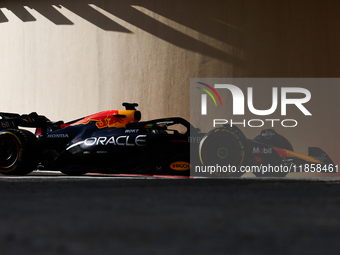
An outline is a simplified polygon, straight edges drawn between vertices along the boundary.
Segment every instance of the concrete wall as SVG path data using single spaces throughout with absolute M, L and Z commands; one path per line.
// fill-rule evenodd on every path
M 142 1 L 106 1 L 102 0 L 88 1 L 79 0 L 71 1 L 2 1 L 0 17 L 0 51 L 1 61 L 0 65 L 2 96 L 7 99 L 0 102 L 1 111 L 37 111 L 56 119 L 70 119 L 101 110 L 121 108 L 121 103 L 126 101 L 139 103 L 145 119 L 166 116 L 178 116 L 189 117 L 189 77 L 206 76 L 216 76 L 220 77 L 239 75 L 242 52 L 235 43 L 228 43 L 228 30 L 239 31 L 238 25 L 225 19 L 226 4 L 218 3 L 211 7 L 208 1 Z
M 71 0 L 9 0 L 0 2 L 0 85 L 1 91 L 0 110 L 25 113 L 33 111 L 46 115 L 54 120 L 69 120 L 98 111 L 109 109 L 121 109 L 121 102 L 138 102 L 144 119 L 168 116 L 181 116 L 189 119 L 189 86 L 191 77 L 340 77 L 340 16 L 338 12 L 340 5 L 339 1 L 267 0 L 170 0 L 166 1 L 144 0 Z M 326 98 L 321 104 L 337 99 L 338 93 L 334 93 L 332 98 Z M 301 145 L 308 144 L 302 141 Z

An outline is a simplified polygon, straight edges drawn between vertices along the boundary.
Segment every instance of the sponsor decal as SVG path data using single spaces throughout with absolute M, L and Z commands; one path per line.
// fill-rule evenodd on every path
M 126 132 L 124 133 L 138 133 L 139 129 L 128 129 L 124 131 Z
M 95 114 L 88 116 L 81 120 L 71 125 L 87 124 L 90 122 L 96 122 L 96 124 L 97 128 L 101 129 L 107 127 L 114 127 L 118 125 L 118 124 L 122 124 L 124 121 L 122 118 L 114 116 L 119 114 L 118 110 L 110 110 L 112 111 L 108 111 Z
M 328 158 L 327 156 L 329 156 L 325 153 L 321 154 L 318 158 L 318 156 L 311 156 L 314 158 L 322 162 L 326 161 Z
M 16 127 L 15 123 L 13 122 L 7 121 L 5 122 L 0 122 L 0 128 L 7 128 Z
M 272 154 L 272 149 L 271 147 L 267 148 L 265 148 L 253 147 L 253 153 L 256 154 Z
M 201 141 L 202 137 L 195 137 L 189 136 L 188 138 L 188 142 L 191 143 L 198 143 L 198 145 Z
M 107 145 L 128 146 L 146 146 L 146 135 L 140 135 L 136 136 L 121 136 L 101 137 L 95 137 L 87 138 L 83 143 L 87 146 L 93 146 L 102 145 L 106 146 Z
M 69 138 L 69 135 L 67 134 L 50 134 L 46 137 L 49 138 Z
M 176 161 L 178 162 L 174 162 L 170 164 L 170 168 L 177 171 L 185 171 L 190 169 L 191 167 L 190 163 L 182 161 Z
M 269 130 L 268 130 L 261 135 L 267 139 L 271 139 L 275 134 L 273 131 Z

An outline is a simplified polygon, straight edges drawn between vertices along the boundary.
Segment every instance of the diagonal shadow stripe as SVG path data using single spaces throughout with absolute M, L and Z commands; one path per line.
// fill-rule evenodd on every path
M 195 52 L 198 52 L 204 55 L 230 63 L 233 63 L 234 65 L 243 66 L 244 62 L 240 59 L 236 57 L 231 54 L 227 53 L 207 44 L 189 36 L 167 25 L 160 22 L 137 10 L 131 6 L 128 2 L 116 0 L 109 5 L 104 1 L 97 0 L 96 4 L 97 6 L 107 11 L 113 15 L 165 41 L 184 49 Z
M 97 11 L 87 4 L 82 5 L 80 9 L 79 6 L 72 4 L 72 1 L 60 1 L 61 5 L 89 22 L 106 31 L 112 31 L 128 33 L 132 33 L 131 31 L 120 25 L 99 12 Z
M 31 15 L 24 7 L 24 6 L 16 4 L 10 4 L 7 8 L 9 10 L 16 16 L 21 20 L 24 22 L 27 22 L 36 21 L 36 18 Z
M 1 10 L 0 11 L 0 23 L 7 22 L 8 22 L 8 20 L 6 16 L 5 16 Z
M 176 1 L 166 1 L 162 3 L 159 1 L 153 1 L 135 0 L 135 5 L 143 7 L 151 11 L 167 18 L 184 26 L 200 32 L 201 33 L 233 46 L 239 46 L 242 38 L 242 17 L 238 17 L 235 13 L 231 13 L 230 9 L 237 10 L 236 14 L 241 12 L 242 4 L 235 1 L 217 0 L 213 1 L 205 0 L 200 0 L 198 4 L 196 0 L 189 0 L 181 2 L 181 7 L 176 9 Z M 183 18 L 184 13 L 188 18 Z M 220 6 L 220 8 L 214 8 L 214 6 Z M 225 13 L 225 15 L 221 15 L 221 13 Z M 216 13 L 216 16 L 211 15 Z
M 31 5 L 30 3 L 30 7 L 38 12 L 43 16 L 49 20 L 53 23 L 57 25 L 73 25 L 74 23 L 66 17 L 51 5 L 47 4 L 41 5 L 43 4 L 36 4 L 32 3 Z
M 122 20 L 158 38 L 183 49 L 190 51 L 195 52 L 239 66 L 243 66 L 245 62 L 231 52 L 226 52 L 204 42 L 197 38 L 192 37 L 166 24 L 161 22 L 154 18 L 136 9 L 132 6 L 137 0 L 95 0 L 91 1 L 77 0 L 72 1 L 64 0 L 27 1 L 29 0 L 13 1 L 5 0 L 0 2 L 0 6 L 10 10 L 24 22 L 37 20 L 23 7 L 28 6 L 34 9 L 55 24 L 59 25 L 66 24 L 72 25 L 74 23 L 67 18 L 52 5 L 60 5 L 94 25 L 106 31 L 113 31 L 127 33 L 132 33 L 131 31 L 117 23 L 89 5 L 90 3 L 108 12 Z M 0 17 L 3 23 L 9 21 L 0 10 Z M 201 32 L 200 26 L 194 28 Z M 229 41 L 218 37 L 224 41 Z M 160 11 L 154 10 L 156 13 Z M 217 37 L 214 33 L 215 39 Z
M 78 0 L 72 1 L 60 0 L 56 2 L 52 0 L 40 1 L 28 1 L 22 2 L 8 1 L 4 0 L 6 1 L 0 2 L 0 8 L 6 8 L 12 12 L 16 16 L 24 22 L 36 21 L 36 18 L 31 15 L 24 7 L 25 6 L 35 10 L 53 23 L 57 25 L 73 25 L 74 23 L 57 10 L 53 5 L 62 6 L 89 22 L 98 27 L 106 31 L 113 31 L 127 33 L 132 33 L 131 31 L 120 25 L 106 16 L 97 11 L 90 6 L 88 1 L 82 1 Z M 9 21 L 0 9 L 0 23 Z

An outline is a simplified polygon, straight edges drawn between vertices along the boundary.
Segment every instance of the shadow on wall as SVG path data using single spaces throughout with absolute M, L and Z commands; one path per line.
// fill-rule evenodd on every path
M 179 0 L 169 1 L 135 0 L 95 0 L 91 1 L 77 0 L 72 1 L 62 0 L 57 1 L 53 0 L 38 1 L 30 0 L 25 1 L 5 1 L 0 3 L 0 8 L 6 8 L 24 22 L 28 22 L 37 21 L 30 12 L 32 8 L 53 23 L 57 25 L 74 25 L 73 21 L 63 15 L 58 9 L 65 8 L 105 31 L 113 31 L 127 33 L 131 33 L 131 31 L 117 23 L 101 12 L 96 9 L 100 9 L 140 29 L 165 41 L 184 49 L 202 54 L 210 57 L 216 59 L 237 65 L 241 65 L 241 60 L 228 53 L 183 32 L 180 30 L 187 29 L 196 32 L 197 37 L 202 34 L 213 39 L 229 45 L 240 45 L 241 35 L 240 31 L 237 27 L 237 21 L 231 21 L 231 16 L 225 14 L 228 10 L 228 6 L 223 0 L 214 2 L 215 8 L 209 0 L 199 1 L 194 0 L 186 1 Z M 0 11 L 0 22 L 10 22 L 10 20 Z M 173 23 L 173 27 L 168 25 L 169 22 Z M 155 15 L 149 15 L 144 12 L 150 13 Z M 165 20 L 164 24 L 159 19 Z M 137 8 L 143 8 L 143 11 Z
M 270 0 L 245 0 L 241 1 L 227 0 L 179 0 L 165 1 L 143 0 L 75 0 L 71 1 L 63 0 L 46 0 L 42 1 L 32 0 L 11 1 L 7 0 L 0 3 L 0 8 L 8 9 L 24 22 L 33 22 L 37 20 L 28 10 L 33 9 L 57 25 L 74 25 L 73 21 L 59 12 L 60 8 L 65 8 L 105 31 L 113 31 L 127 33 L 132 32 L 111 19 L 110 14 L 156 37 L 181 48 L 225 62 L 245 70 L 242 75 L 249 77 L 340 77 L 340 71 L 340 16 L 337 12 L 340 8 L 340 1 L 327 0 L 323 1 L 315 0 L 307 1 L 285 0 L 274 1 Z M 0 23 L 11 21 L 0 11 Z

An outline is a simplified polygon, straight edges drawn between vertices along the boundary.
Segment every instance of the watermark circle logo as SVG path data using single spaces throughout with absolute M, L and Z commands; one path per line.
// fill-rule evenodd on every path
M 200 87 L 196 87 L 196 88 L 201 90 L 205 92 L 208 93 L 206 94 L 202 94 L 201 96 L 202 104 L 201 109 L 201 113 L 202 115 L 206 115 L 207 113 L 207 95 L 208 94 L 211 97 L 215 105 L 216 108 L 217 104 L 217 103 L 214 96 L 210 91 L 212 91 L 218 99 L 221 106 L 222 106 L 222 101 L 219 95 L 215 89 L 211 86 L 205 83 L 199 82 L 196 83 L 203 85 L 205 88 Z

